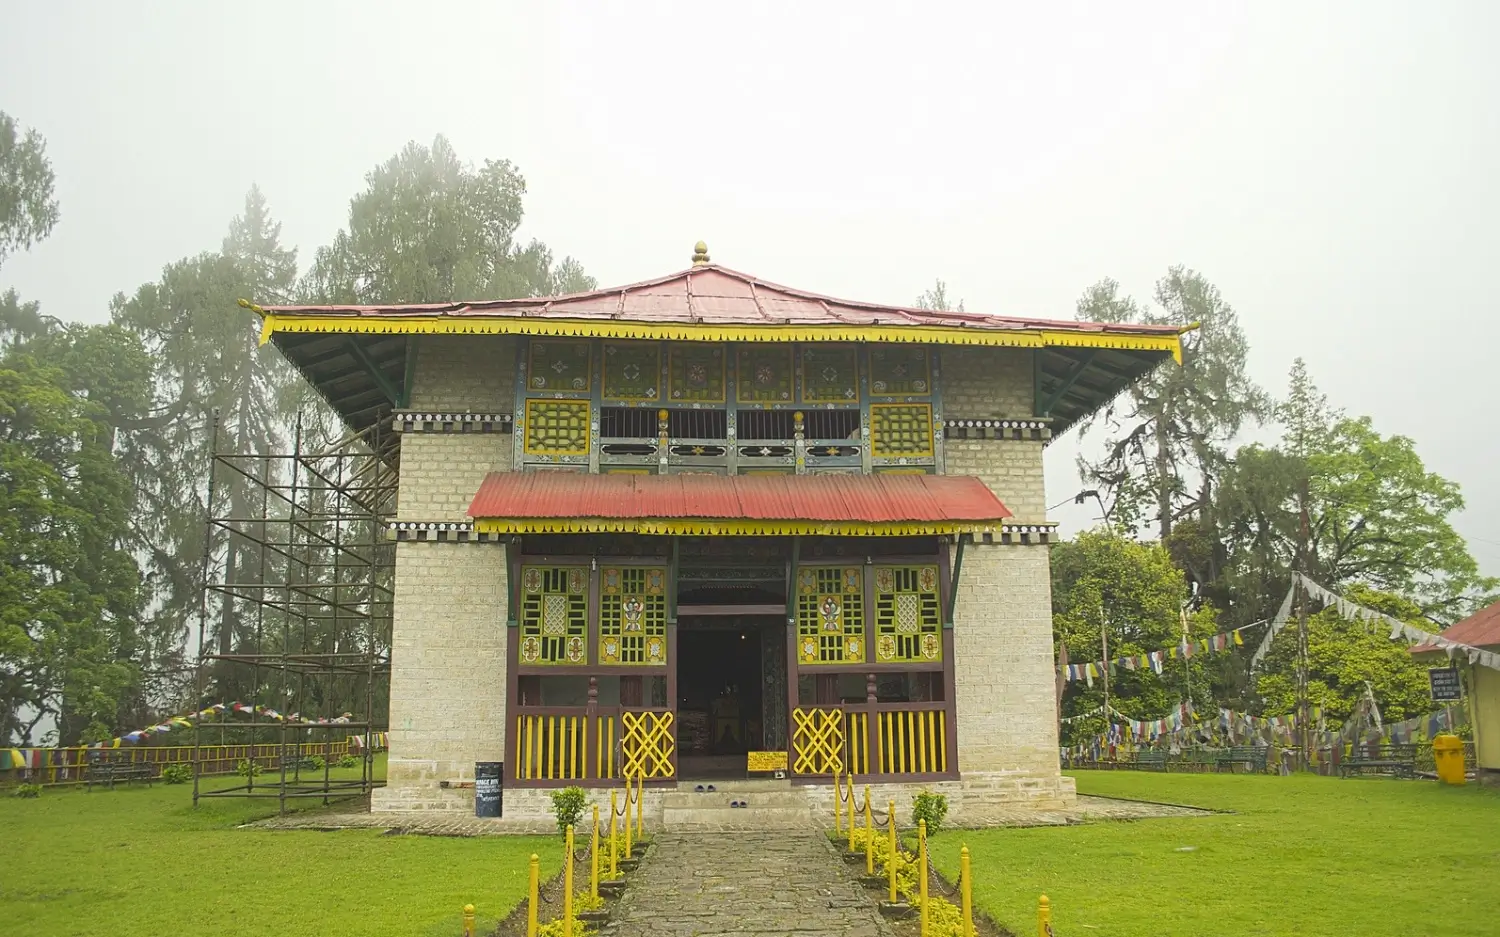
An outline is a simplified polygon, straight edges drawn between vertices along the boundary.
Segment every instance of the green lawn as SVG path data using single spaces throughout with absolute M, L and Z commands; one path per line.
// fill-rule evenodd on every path
M 529 854 L 541 854 L 545 878 L 561 866 L 561 842 L 555 838 L 491 837 L 480 839 L 385 836 L 375 831 L 283 832 L 236 829 L 236 824 L 275 812 L 275 803 L 206 799 L 195 812 L 188 786 L 121 787 L 113 792 L 48 789 L 36 801 L 0 796 L 0 933 L 45 937 L 197 935 L 308 937 L 347 934 L 368 937 L 451 937 L 459 933 L 462 905 L 473 902 L 488 927 L 524 899 Z
M 1059 828 L 945 832 L 934 839 L 933 858 L 950 879 L 956 875 L 960 843 L 969 845 L 973 859 L 976 904 L 1021 936 L 1036 933 L 1036 898 L 1044 892 L 1051 899 L 1055 933 L 1072 937 L 1089 933 L 1119 937 L 1294 935 L 1401 937 L 1500 935 L 1500 791 L 1444 787 L 1434 782 L 1198 774 L 1164 775 L 1123 772 L 1077 772 L 1079 793 L 1186 804 L 1235 812 L 1203 818 L 1154 819 Z

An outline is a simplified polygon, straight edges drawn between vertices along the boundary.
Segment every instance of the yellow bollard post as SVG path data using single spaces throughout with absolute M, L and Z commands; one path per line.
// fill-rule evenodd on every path
M 874 872 L 873 833 L 872 823 L 871 794 L 869 786 L 865 784 L 864 793 L 864 817 L 866 870 L 867 876 L 873 876 Z
M 617 881 L 619 876 L 617 862 L 618 858 L 616 832 L 617 834 L 617 791 L 611 788 L 610 797 L 610 822 L 609 835 L 610 857 L 609 877 L 611 881 Z
M 849 851 L 853 852 L 856 825 L 855 821 L 856 809 L 853 775 L 851 770 L 847 776 L 848 798 L 848 812 L 847 823 L 849 834 Z
M 472 904 L 466 904 L 463 909 L 463 919 L 464 937 L 475 937 L 475 906 Z
M 568 824 L 565 835 L 564 874 L 563 917 L 564 927 L 563 931 L 564 937 L 573 937 L 574 869 L 574 852 L 575 834 L 573 824 Z
M 1038 917 L 1038 937 L 1053 937 L 1051 922 L 1050 902 L 1045 895 L 1041 895 L 1039 900 Z
M 591 862 L 591 871 L 590 894 L 592 899 L 597 900 L 599 895 L 600 861 L 599 857 L 600 841 L 600 807 L 596 803 L 593 807 L 593 830 L 590 854 Z
M 842 794 L 842 789 L 840 781 L 840 769 L 836 765 L 833 770 L 834 813 L 835 813 L 836 834 L 842 832 L 842 806 L 841 802 Z
M 644 838 L 643 811 L 644 791 L 644 773 L 637 775 L 636 806 L 636 818 L 637 822 L 636 833 L 637 842 L 642 842 Z
M 961 848 L 960 860 L 960 874 L 961 908 L 963 923 L 963 937 L 975 937 L 972 904 L 972 877 L 970 851 L 964 844 Z
M 633 856 L 632 847 L 632 841 L 633 825 L 631 819 L 630 781 L 627 775 L 625 782 L 624 829 L 624 858 L 628 859 Z
M 919 820 L 918 834 L 919 846 L 918 873 L 919 881 L 920 921 L 919 937 L 928 937 L 929 911 L 928 890 L 929 884 L 927 840 L 926 835 L 926 820 Z
M 889 903 L 893 905 L 898 902 L 896 869 L 897 861 L 897 844 L 895 800 L 891 799 L 888 804 L 888 825 L 889 829 L 887 867 L 889 886 Z
M 539 895 L 539 856 L 534 853 L 530 856 L 529 869 L 527 926 L 527 937 L 537 937 L 538 929 Z

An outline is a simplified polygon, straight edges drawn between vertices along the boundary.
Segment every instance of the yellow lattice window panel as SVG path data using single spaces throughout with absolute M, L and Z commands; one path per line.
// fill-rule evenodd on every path
M 805 664 L 850 663 L 863 661 L 865 656 L 865 620 L 862 570 L 858 567 L 817 566 L 798 569 L 797 585 L 798 659 Z
M 527 454 L 546 455 L 587 455 L 589 450 L 590 402 L 583 400 L 527 399 L 525 405 L 524 447 Z
M 621 714 L 621 775 L 627 778 L 672 778 L 675 774 L 674 756 L 676 743 L 673 727 L 674 715 L 669 711 L 652 711 L 634 712 L 626 711 Z
M 666 626 L 667 612 L 666 589 L 666 569 L 654 567 L 605 567 L 600 572 L 600 618 L 599 663 L 604 664 L 661 665 L 667 663 Z
M 871 404 L 870 409 L 871 431 L 871 454 L 877 458 L 928 457 L 934 454 L 932 410 L 930 404 Z
M 561 567 L 525 566 L 522 571 L 519 661 L 527 665 L 573 665 L 586 663 L 587 623 L 587 569 L 581 566 Z
M 882 662 L 939 661 L 942 656 L 942 644 L 938 570 L 936 566 L 877 566 L 875 570 L 874 603 L 876 661 Z
M 844 730 L 844 713 L 838 709 L 807 709 L 797 708 L 792 711 L 794 759 L 792 765 L 792 773 L 800 775 L 822 775 L 844 770 L 845 735 Z

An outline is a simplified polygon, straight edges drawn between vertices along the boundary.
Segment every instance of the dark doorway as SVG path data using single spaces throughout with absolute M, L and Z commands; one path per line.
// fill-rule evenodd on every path
M 684 622 L 677 635 L 677 705 L 679 778 L 744 777 L 747 751 L 761 750 L 764 744 L 762 642 L 759 624 L 709 620 L 701 623 Z

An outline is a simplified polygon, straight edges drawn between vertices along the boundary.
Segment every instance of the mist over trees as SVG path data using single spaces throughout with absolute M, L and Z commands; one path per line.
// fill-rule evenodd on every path
M 112 298 L 108 325 L 77 325 L 10 291 L 0 294 L 0 610 L 0 744 L 93 741 L 146 725 L 192 702 L 191 667 L 206 550 L 218 581 L 250 581 L 266 565 L 283 561 L 248 539 L 218 530 L 205 545 L 208 471 L 214 433 L 221 451 L 251 455 L 287 452 L 299 415 L 306 433 L 326 440 L 342 432 L 335 418 L 271 346 L 259 344 L 259 319 L 236 304 L 242 296 L 258 303 L 427 301 L 526 296 L 591 289 L 596 285 L 578 262 L 537 241 L 519 241 L 526 180 L 508 160 L 465 163 L 442 136 L 428 146 L 412 143 L 366 176 L 366 188 L 352 197 L 346 226 L 301 269 L 296 249 L 284 245 L 268 197 L 253 185 L 218 246 L 165 264 L 158 278 Z M 61 216 L 44 139 L 0 112 L 0 261 L 45 239 Z M 238 603 L 211 596 L 207 641 L 213 651 L 254 650 L 258 627 Z M 211 697 L 266 701 L 247 668 L 222 667 L 208 674 Z M 247 518 L 257 511 L 254 481 L 225 475 L 215 496 L 220 511 Z

